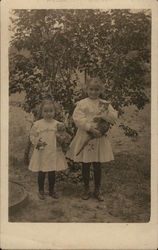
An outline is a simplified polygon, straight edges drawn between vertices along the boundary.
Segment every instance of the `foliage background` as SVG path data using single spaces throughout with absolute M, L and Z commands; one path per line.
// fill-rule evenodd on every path
M 78 72 L 84 74 L 84 83 L 88 75 L 91 76 L 99 75 L 105 87 L 105 91 L 103 97 L 110 100 L 112 104 L 121 114 L 123 111 L 123 107 L 133 104 L 139 109 L 143 108 L 148 99 L 144 91 L 146 85 L 150 85 L 150 78 L 145 77 L 150 74 L 151 28 L 151 16 L 150 11 L 143 10 L 136 13 L 130 10 L 93 10 L 13 10 L 14 18 L 11 18 L 13 34 L 10 45 L 10 93 L 25 91 L 26 95 L 23 107 L 26 112 L 34 111 L 34 109 L 44 96 L 50 95 L 63 109 L 67 113 L 71 115 L 76 101 L 84 97 L 84 93 L 77 87 L 79 81 Z M 18 52 L 22 50 L 28 51 L 28 56 Z M 16 53 L 12 52 L 12 48 L 16 49 Z
M 129 10 L 28 10 L 14 10 L 11 14 L 11 28 L 12 36 L 9 51 L 9 79 L 10 100 L 9 129 L 9 158 L 10 162 L 9 173 L 9 178 L 17 181 L 24 185 L 29 195 L 29 201 L 26 207 L 9 217 L 9 221 L 24 222 L 126 222 L 148 222 L 150 218 L 150 113 L 151 55 L 151 14 L 149 10 L 141 10 L 137 12 Z M 126 137 L 122 130 L 115 125 L 110 132 L 110 136 L 115 156 L 115 161 L 103 167 L 103 174 L 102 187 L 107 201 L 102 204 L 98 204 L 92 199 L 86 204 L 81 201 L 80 196 L 82 189 L 80 168 L 73 164 L 68 176 L 62 175 L 57 176 L 57 188 L 63 197 L 57 204 L 48 199 L 42 205 L 37 196 L 37 185 L 35 175 L 29 171 L 23 160 L 29 132 L 31 124 L 37 112 L 37 107 L 43 97 L 49 95 L 56 100 L 58 109 L 57 118 L 66 121 L 70 133 L 74 133 L 71 117 L 76 101 L 86 96 L 82 90 L 85 85 L 87 76 L 97 75 L 98 73 L 105 87 L 104 98 L 110 100 L 121 116 L 119 120 L 126 126 L 130 126 L 138 132 L 138 136 L 133 138 Z

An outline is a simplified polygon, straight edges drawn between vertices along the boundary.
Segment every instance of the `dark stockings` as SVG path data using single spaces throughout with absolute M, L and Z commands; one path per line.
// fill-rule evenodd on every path
M 101 164 L 97 162 L 98 163 L 93 163 L 94 176 L 95 190 L 95 191 L 99 191 L 101 184 Z M 86 189 L 89 189 L 90 172 L 90 169 L 91 163 L 83 163 L 82 168 L 82 174 L 84 185 Z
M 95 190 L 95 191 L 99 191 L 101 184 L 101 164 L 99 163 L 93 163 L 94 175 Z
M 38 180 L 39 192 L 44 192 L 44 185 L 46 172 L 39 171 L 38 176 Z M 50 193 L 52 193 L 54 189 L 55 181 L 55 171 L 49 171 L 48 174 L 49 190 Z
M 90 165 L 92 164 L 88 163 L 83 163 L 82 168 L 82 175 L 85 188 L 85 189 L 89 189 L 89 185 L 90 175 Z

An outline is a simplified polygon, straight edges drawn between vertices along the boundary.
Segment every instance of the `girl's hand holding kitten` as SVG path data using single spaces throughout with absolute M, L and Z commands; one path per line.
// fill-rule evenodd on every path
M 90 133 L 96 138 L 101 136 L 101 133 L 93 126 L 91 126 L 91 128 L 89 130 Z
M 41 138 L 40 138 L 36 146 L 36 149 L 41 150 L 43 150 L 47 144 L 46 142 L 43 142 Z
M 96 118 L 99 119 L 105 119 L 106 115 L 108 114 L 108 110 L 103 113 L 95 116 L 94 119 Z
M 57 131 L 65 131 L 65 125 L 63 123 L 59 123 L 58 125 L 57 123 Z

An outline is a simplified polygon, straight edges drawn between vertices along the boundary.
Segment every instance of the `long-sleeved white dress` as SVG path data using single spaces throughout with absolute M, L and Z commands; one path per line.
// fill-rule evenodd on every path
M 52 171 L 56 171 L 65 170 L 67 167 L 67 163 L 64 155 L 60 147 L 57 147 L 56 142 L 57 125 L 59 122 L 53 119 L 52 121 L 48 122 L 43 119 L 40 120 L 35 122 L 30 132 L 30 139 L 31 141 L 34 146 L 34 150 L 30 161 L 29 168 L 31 171 L 36 172 L 41 171 L 45 172 Z M 40 139 L 47 144 L 44 148 L 45 149 L 37 150 L 36 146 L 39 140 Z
M 102 163 L 114 160 L 114 158 L 111 145 L 109 141 L 108 136 L 102 136 L 98 138 L 93 139 L 89 141 L 88 145 L 86 145 L 84 149 L 81 151 L 79 155 L 76 155 L 85 141 L 85 138 L 87 138 L 87 131 L 89 130 L 92 123 L 94 117 L 98 115 L 99 111 L 99 101 L 107 103 L 105 102 L 107 101 L 100 99 L 94 99 L 86 98 L 78 102 L 73 114 L 73 119 L 75 123 L 75 124 L 78 128 L 77 132 L 73 140 L 70 145 L 70 147 L 66 155 L 67 157 L 68 158 L 76 162 L 82 162 L 86 163 L 91 162 L 98 162 Z M 105 121 L 107 121 L 113 124 L 114 124 L 118 116 L 118 115 L 117 111 L 113 109 L 113 108 L 109 103 L 108 108 L 108 110 L 104 113 L 104 117 Z

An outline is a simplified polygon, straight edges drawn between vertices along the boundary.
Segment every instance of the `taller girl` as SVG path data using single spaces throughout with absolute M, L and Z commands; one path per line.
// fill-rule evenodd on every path
M 100 98 L 100 96 L 103 90 L 103 85 L 99 78 L 90 78 L 87 83 L 87 87 L 86 92 L 87 90 L 88 97 L 78 102 L 73 114 L 73 119 L 75 124 L 78 128 L 76 135 L 73 140 L 67 153 L 67 157 L 76 162 L 82 162 L 82 174 L 84 185 L 84 192 L 82 198 L 86 200 L 90 198 L 89 182 L 90 178 L 90 168 L 91 164 L 93 165 L 94 175 L 94 180 L 95 184 L 94 195 L 99 201 L 104 201 L 103 197 L 100 192 L 101 180 L 101 163 L 110 162 L 108 161 L 114 160 L 112 149 L 107 135 L 102 135 L 98 130 L 95 123 L 93 122 L 95 117 L 99 117 L 103 119 L 103 122 L 106 121 L 112 124 L 114 124 L 116 120 L 118 115 L 117 113 L 110 104 L 104 100 Z M 87 132 L 89 132 L 93 135 L 93 139 L 88 141 L 88 143 L 78 155 L 79 150 L 80 152 L 81 145 L 83 145 L 87 136 Z M 100 113 L 100 102 L 107 104 L 107 108 L 104 112 Z

